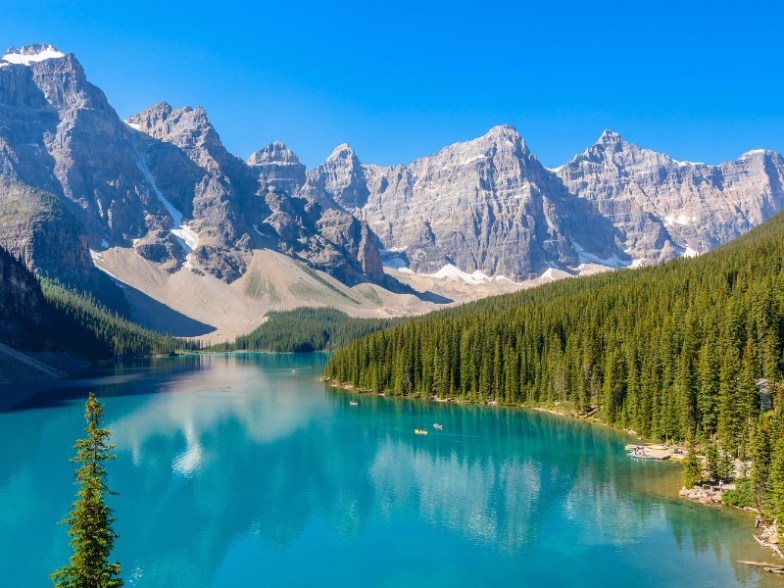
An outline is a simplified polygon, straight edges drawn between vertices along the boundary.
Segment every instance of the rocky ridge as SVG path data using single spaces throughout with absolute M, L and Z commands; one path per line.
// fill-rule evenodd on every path
M 132 247 L 141 256 L 175 273 L 182 268 L 211 275 L 231 283 L 245 272 L 251 249 L 267 247 L 284 251 L 347 282 L 369 281 L 382 275 L 380 263 L 373 265 L 376 256 L 366 251 L 375 242 L 362 239 L 362 223 L 333 211 L 326 213 L 280 189 L 261 185 L 252 168 L 226 150 L 203 108 L 174 108 L 162 102 L 123 122 L 98 88 L 89 83 L 76 57 L 44 44 L 8 50 L 0 61 L 0 178 L 54 194 L 81 227 L 90 250 L 100 251 L 110 247 Z M 92 270 L 92 261 L 81 254 L 69 272 L 73 277 Z M 46 246 L 36 246 L 30 256 L 57 261 Z M 9 197 L 9 191 L 0 189 L 0 203 Z M 7 238 L 13 248 L 19 248 L 19 238 Z M 307 207 L 306 216 L 287 217 Z M 89 284 L 76 279 L 78 285 L 89 289 Z
M 420 273 L 455 276 L 466 281 L 483 281 L 498 275 L 525 281 L 554 269 L 577 274 L 587 267 L 622 267 L 653 263 L 703 253 L 742 234 L 784 208 L 784 159 L 775 151 L 755 150 L 716 166 L 674 160 L 666 155 L 637 146 L 612 131 L 605 131 L 593 146 L 556 170 L 544 169 L 514 127 L 497 126 L 478 139 L 449 146 L 437 153 L 404 165 L 384 167 L 362 163 L 349 145 L 340 145 L 321 166 L 307 172 L 305 181 L 295 189 L 326 205 L 345 210 L 366 221 L 390 256 L 395 255 L 394 266 Z
M 546 169 L 514 128 L 501 124 L 477 139 L 458 143 L 405 165 L 381 166 L 364 163 L 348 144 L 340 144 L 321 166 L 308 170 L 284 143 L 273 142 L 243 161 L 227 151 L 204 109 L 157 103 L 122 122 L 100 89 L 90 83 L 76 57 L 46 44 L 8 50 L 0 60 L 0 242 L 31 268 L 87 290 L 96 289 L 94 262 L 111 250 L 127 251 L 157 268 L 145 277 L 187 272 L 232 284 L 248 274 L 255 253 L 272 250 L 334 277 L 347 286 L 371 282 L 402 292 L 391 276 L 418 288 L 446 280 L 473 288 L 534 283 L 611 268 L 626 267 L 699 254 L 742 234 L 784 208 L 784 158 L 772 151 L 754 150 L 720 166 L 681 162 L 626 141 L 615 132 L 605 131 L 595 144 L 558 169 Z M 113 269 L 146 267 L 114 254 L 127 262 Z

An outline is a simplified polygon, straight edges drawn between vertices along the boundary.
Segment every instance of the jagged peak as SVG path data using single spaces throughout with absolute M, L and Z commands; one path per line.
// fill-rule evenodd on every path
M 155 111 L 169 113 L 173 112 L 175 109 L 171 104 L 165 101 L 161 101 L 153 104 L 146 108 L 143 112 Z
M 343 160 L 347 161 L 354 160 L 358 160 L 356 153 L 350 145 L 346 143 L 340 143 L 332 152 L 327 159 L 327 161 L 334 161 Z
M 275 141 L 254 152 L 248 157 L 247 162 L 250 166 L 272 163 L 295 164 L 300 164 L 298 156 L 283 143 L 279 141 Z
M 507 142 L 513 145 L 519 145 L 525 151 L 529 151 L 524 139 L 514 126 L 507 124 L 502 124 L 491 127 L 487 133 L 476 139 L 466 142 L 469 144 L 489 141 L 495 144 L 499 144 Z
M 13 47 L 9 48 L 2 57 L 0 61 L 12 64 L 29 66 L 33 63 L 44 61 L 50 59 L 56 59 L 65 57 L 65 53 L 60 51 L 50 44 L 30 44 L 22 47 L 18 49 Z
M 507 124 L 502 124 L 493 126 L 489 129 L 485 136 L 505 136 L 503 137 L 509 136 L 523 138 L 514 126 Z
M 613 130 L 609 129 L 605 129 L 597 140 L 597 144 L 613 144 L 625 142 L 622 136 L 617 132 Z
M 185 106 L 177 109 L 167 102 L 163 101 L 151 105 L 140 112 L 127 118 L 125 122 L 132 126 L 142 123 L 149 125 L 157 121 L 164 122 L 173 117 L 180 119 L 190 120 L 194 122 L 195 126 L 204 127 L 211 126 L 206 111 L 203 107 L 199 107 Z

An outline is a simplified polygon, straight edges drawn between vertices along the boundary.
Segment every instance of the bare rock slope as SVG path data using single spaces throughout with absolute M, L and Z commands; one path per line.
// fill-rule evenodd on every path
M 405 165 L 381 166 L 364 163 L 347 143 L 338 146 L 322 165 L 307 170 L 292 149 L 273 141 L 244 161 L 227 151 L 203 108 L 157 103 L 123 122 L 98 87 L 90 83 L 76 57 L 45 44 L 8 50 L 0 59 L 0 243 L 33 270 L 92 292 L 105 292 L 108 275 L 121 288 L 135 318 L 146 325 L 178 334 L 179 325 L 191 322 L 182 335 L 212 330 L 225 336 L 251 330 L 268 310 L 307 305 L 334 305 L 360 317 L 418 313 L 443 305 L 575 275 L 695 255 L 736 237 L 784 208 L 784 160 L 777 152 L 757 150 L 716 166 L 678 161 L 632 144 L 610 130 L 571 161 L 551 171 L 543 166 L 514 127 L 497 125 L 481 137 L 452 145 Z

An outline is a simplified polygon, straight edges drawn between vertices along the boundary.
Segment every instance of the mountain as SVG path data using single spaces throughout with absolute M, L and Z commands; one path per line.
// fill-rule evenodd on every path
M 557 169 L 556 173 L 570 192 L 593 203 L 601 215 L 610 220 L 621 235 L 624 251 L 636 260 L 651 262 L 704 252 L 739 236 L 784 208 L 784 157 L 773 151 L 755 150 L 744 154 L 737 160 L 714 166 L 697 163 L 676 161 L 666 155 L 642 148 L 623 139 L 617 132 L 605 131 L 596 143 L 568 163 Z
M 365 220 L 378 237 L 384 248 L 398 256 L 398 264 L 420 273 L 432 273 L 451 267 L 479 276 L 503 276 L 517 281 L 537 278 L 549 268 L 576 268 L 586 261 L 583 251 L 590 251 L 593 257 L 620 264 L 628 257 L 617 247 L 615 230 L 589 203 L 574 197 L 553 174 L 546 170 L 530 151 L 517 131 L 510 126 L 497 126 L 481 138 L 447 147 L 436 154 L 417 160 L 406 166 L 385 167 L 361 164 L 353 150 L 346 145 L 339 146 L 323 165 L 309 173 L 303 192 L 322 202 L 329 202 Z
M 362 224 L 333 212 L 326 213 L 306 202 L 290 202 L 290 197 L 279 191 L 272 197 L 260 192 L 259 182 L 249 166 L 226 150 L 202 108 L 175 109 L 165 103 L 157 104 L 123 123 L 98 88 L 89 83 L 77 59 L 48 45 L 34 45 L 9 51 L 0 60 L 0 169 L 4 179 L 54 194 L 82 226 L 89 248 L 96 252 L 111 247 L 132 247 L 138 255 L 174 272 L 184 267 L 231 283 L 245 272 L 251 249 L 269 247 L 283 250 L 347 281 L 358 282 L 379 277 L 380 265 L 373 267 L 371 254 L 360 260 L 355 256 L 369 247 L 362 240 Z M 74 259 L 75 270 L 89 270 L 92 264 L 83 254 Z
M 345 144 L 338 146 L 321 167 L 287 178 L 287 187 L 326 206 L 346 211 L 366 221 L 378 239 L 389 266 L 406 272 L 456 278 L 470 283 L 485 282 L 495 276 L 525 281 L 544 276 L 574 275 L 599 269 L 654 263 L 673 258 L 697 255 L 735 238 L 784 208 L 784 158 L 774 151 L 752 150 L 736 160 L 714 166 L 679 161 L 629 142 L 613 131 L 605 131 L 594 145 L 554 171 L 543 167 L 514 128 L 500 125 L 478 139 L 456 144 L 406 165 L 384 167 L 362 163 L 353 149 Z M 266 168 L 259 168 L 259 175 L 263 180 Z
M 182 336 L 234 337 L 252 330 L 268 311 L 284 311 L 303 306 L 330 306 L 356 317 L 378 318 L 429 311 L 445 303 L 462 302 L 566 277 L 698 254 L 734 238 L 770 217 L 784 205 L 784 165 L 780 154 L 759 150 L 718 166 L 680 162 L 625 141 L 616 133 L 606 131 L 595 145 L 554 171 L 543 166 L 514 127 L 497 125 L 482 137 L 453 145 L 405 165 L 381 166 L 364 163 L 348 144 L 339 145 L 323 164 L 308 170 L 285 144 L 274 141 L 243 160 L 228 152 L 204 108 L 157 103 L 122 121 L 99 88 L 89 82 L 76 57 L 44 44 L 8 50 L 0 59 L 0 244 L 37 273 L 94 296 L 117 311 L 147 327 Z
M 269 181 L 261 182 L 254 168 L 227 151 L 203 108 L 176 108 L 161 102 L 122 122 L 100 89 L 90 83 L 76 57 L 46 44 L 8 50 L 0 60 L 0 242 L 37 272 L 94 295 L 122 310 L 116 299 L 126 297 L 131 307 L 126 313 L 142 323 L 184 334 L 201 334 L 201 326 L 184 328 L 192 309 L 172 309 L 172 320 L 151 316 L 157 290 L 149 285 L 174 278 L 201 292 L 201 300 L 212 287 L 208 277 L 228 285 L 249 274 L 254 259 L 273 251 L 352 286 L 365 283 L 390 283 L 384 274 L 376 241 L 364 222 L 343 211 L 324 207 L 302 195 L 295 195 Z M 273 149 L 267 161 L 285 160 L 285 152 Z M 181 273 L 204 277 L 207 282 L 181 277 Z M 303 279 L 292 274 L 287 280 Z
M 356 341 L 337 351 L 326 366 L 325 375 L 339 384 L 390 394 L 465 399 L 481 402 L 556 406 L 583 415 L 596 414 L 598 418 L 647 438 L 684 440 L 690 432 L 709 439 L 718 437 L 722 451 L 748 456 L 750 436 L 761 409 L 761 395 L 769 393 L 767 383 L 779 382 L 784 371 L 784 343 L 780 335 L 784 319 L 784 213 L 780 213 L 742 237 L 698 258 L 673 260 L 660 265 L 557 282 L 518 293 L 494 297 L 429 314 Z M 779 405 L 777 419 L 784 415 Z
M 257 179 L 261 179 L 276 192 L 293 194 L 306 182 L 306 168 L 299 160 L 296 154 L 280 141 L 276 141 L 255 152 L 247 159 L 247 163 Z

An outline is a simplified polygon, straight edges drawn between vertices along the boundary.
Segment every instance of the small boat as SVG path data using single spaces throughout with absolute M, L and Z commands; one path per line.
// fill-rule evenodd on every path
M 652 450 L 663 451 L 661 450 L 666 450 L 670 449 L 670 447 L 666 445 L 662 444 L 649 444 L 645 446 L 645 447 Z
M 686 457 L 683 453 L 673 453 L 670 455 L 670 459 L 677 461 L 683 461 L 687 458 Z
M 443 425 L 438 423 L 434 423 L 433 426 L 434 429 L 439 431 L 443 431 Z
M 351 406 L 358 406 L 358 402 L 356 401 L 350 401 L 349 404 Z
M 416 435 L 428 435 L 428 431 L 424 429 L 415 429 L 414 431 Z

